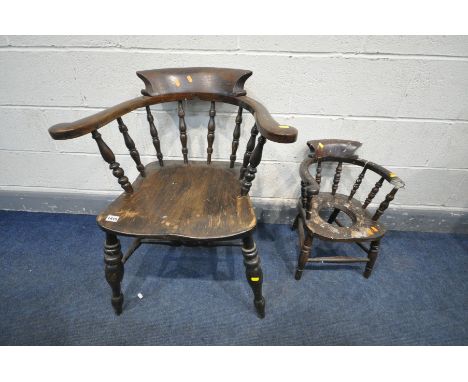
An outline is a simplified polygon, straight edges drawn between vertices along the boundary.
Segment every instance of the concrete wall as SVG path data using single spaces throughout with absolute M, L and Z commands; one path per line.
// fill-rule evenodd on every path
M 396 196 L 395 208 L 450 212 L 465 214 L 468 210 L 468 38 L 464 36 L 59 36 L 0 36 L 0 192 L 44 192 L 73 193 L 84 196 L 116 194 L 121 191 L 89 136 L 69 141 L 52 141 L 46 129 L 56 123 L 70 121 L 92 114 L 104 108 L 139 95 L 142 84 L 135 74 L 136 70 L 166 67 L 193 66 L 214 66 L 252 69 L 254 74 L 246 85 L 249 94 L 263 102 L 279 122 L 297 127 L 300 133 L 297 143 L 290 145 L 267 143 L 259 173 L 251 192 L 257 202 L 292 206 L 298 193 L 298 165 L 306 153 L 306 140 L 314 138 L 348 138 L 363 141 L 361 156 L 388 167 L 406 181 L 407 187 Z M 190 157 L 200 159 L 205 156 L 208 105 L 200 102 L 186 106 Z M 174 104 L 153 108 L 166 158 L 180 156 Z M 234 121 L 233 106 L 218 107 L 214 157 L 228 159 Z M 135 112 L 125 120 L 145 163 L 155 159 L 144 113 Z M 100 130 L 130 178 L 137 175 L 115 123 Z M 252 121 L 247 118 L 241 141 L 241 156 Z M 345 185 L 352 182 L 351 176 L 345 176 Z M 368 187 L 376 180 L 370 179 Z

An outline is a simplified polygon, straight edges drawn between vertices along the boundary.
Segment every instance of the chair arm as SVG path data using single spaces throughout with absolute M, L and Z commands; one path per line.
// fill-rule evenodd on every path
M 257 126 L 262 136 L 272 141 L 282 143 L 292 143 L 296 141 L 298 132 L 294 127 L 287 125 L 281 125 L 275 121 L 266 108 L 259 102 L 246 96 L 235 97 L 240 101 L 240 105 L 250 111 L 253 115 Z
M 79 137 L 89 133 L 102 127 L 116 119 L 138 108 L 157 103 L 168 101 L 170 101 L 169 97 L 162 96 L 158 97 L 141 96 L 121 103 L 92 115 L 73 122 L 57 124 L 49 128 L 49 133 L 54 140 L 64 140 Z
M 119 117 L 140 107 L 145 106 L 151 97 L 142 96 L 126 101 L 90 116 L 81 119 L 73 122 L 57 124 L 49 128 L 49 133 L 54 140 L 62 140 L 74 138 L 87 134 L 109 123 Z
M 314 163 L 314 158 L 310 158 L 303 160 L 300 166 L 299 172 L 301 179 L 305 184 L 306 194 L 310 196 L 319 194 L 320 187 L 314 177 L 310 174 L 309 169 L 310 165 Z
M 332 156 L 327 156 L 322 158 L 318 158 L 322 161 L 327 161 L 342 162 L 357 165 L 370 170 L 376 173 L 382 177 L 396 188 L 404 188 L 405 184 L 395 173 L 373 162 L 365 160 L 361 158 Z M 313 163 L 317 159 L 315 155 L 309 159 L 310 161 L 309 165 Z M 307 168 L 305 171 L 308 172 Z
M 215 100 L 219 100 L 236 104 L 245 108 L 253 114 L 257 127 L 262 135 L 269 140 L 282 143 L 291 143 L 296 141 L 298 132 L 294 127 L 286 125 L 279 125 L 272 117 L 265 107 L 260 103 L 246 96 L 232 97 L 208 94 L 195 93 L 191 94 L 172 94 L 156 96 L 142 96 L 126 101 L 90 116 L 81 119 L 70 123 L 63 123 L 57 124 L 49 128 L 49 133 L 53 139 L 60 140 L 70 139 L 82 136 L 102 127 L 119 117 L 139 108 L 159 103 L 173 101 L 181 99 L 191 99 L 195 98 Z
M 382 176 L 382 177 L 396 188 L 398 189 L 400 188 L 404 188 L 405 184 L 395 173 L 373 162 L 367 162 L 366 165 L 368 168 Z

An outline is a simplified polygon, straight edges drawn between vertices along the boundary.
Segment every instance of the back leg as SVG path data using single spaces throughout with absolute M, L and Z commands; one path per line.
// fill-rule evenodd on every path
M 341 211 L 337 208 L 336 207 L 330 216 L 327 222 L 330 224 L 331 224 L 335 221 L 337 217 L 340 212 Z
M 292 229 L 293 231 L 297 229 L 298 227 L 299 215 L 296 215 L 296 216 L 293 223 L 291 227 L 291 231 Z
M 365 271 L 364 272 L 364 276 L 365 278 L 369 278 L 372 272 L 375 263 L 378 256 L 380 240 L 376 240 L 371 242 L 370 249 L 368 254 L 368 258 L 369 260 L 366 265 Z

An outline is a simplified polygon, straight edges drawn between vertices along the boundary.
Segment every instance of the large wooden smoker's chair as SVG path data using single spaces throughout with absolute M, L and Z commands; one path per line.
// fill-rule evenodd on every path
M 361 142 L 333 139 L 307 141 L 310 151 L 309 157 L 300 164 L 301 190 L 301 196 L 297 202 L 298 214 L 293 224 L 293 229 L 298 229 L 300 252 L 295 276 L 296 280 L 300 280 L 304 269 L 307 262 L 316 263 L 366 263 L 364 277 L 369 278 L 378 255 L 380 242 L 386 231 L 385 226 L 378 221 L 394 198 L 397 191 L 404 186 L 403 181 L 394 173 L 377 164 L 360 158 L 354 153 L 361 146 Z M 314 237 L 324 240 L 330 241 L 355 243 L 367 253 L 367 257 L 334 256 L 318 257 L 310 257 L 312 242 Z M 342 175 L 343 163 L 363 167 L 349 194 L 337 193 Z M 363 203 L 354 198 L 368 170 L 377 174 L 381 177 L 370 191 Z M 337 163 L 330 192 L 325 192 L 321 189 L 322 177 L 322 164 L 326 162 L 333 162 Z M 386 180 L 393 187 L 372 215 L 367 208 L 381 188 Z M 340 213 L 347 215 L 352 223 L 347 227 L 338 217 Z M 330 216 L 325 221 L 319 213 L 323 210 L 331 210 Z M 315 177 L 311 175 L 309 169 L 312 165 L 316 168 Z M 370 247 L 366 247 L 362 242 L 370 242 Z
M 178 245 L 219 245 L 237 243 L 242 246 L 247 279 L 254 293 L 254 304 L 259 316 L 264 318 L 265 302 L 262 292 L 263 277 L 256 245 L 251 235 L 256 227 L 256 219 L 249 194 L 267 140 L 282 143 L 293 143 L 297 137 L 297 129 L 286 125 L 279 125 L 260 103 L 246 96 L 243 83 L 252 75 L 252 71 L 223 68 L 178 68 L 141 71 L 136 73 L 146 85 L 142 95 L 75 122 L 58 124 L 48 129 L 52 138 L 59 140 L 75 138 L 89 134 L 96 141 L 99 151 L 124 191 L 97 218 L 98 226 L 106 232 L 104 254 L 106 279 L 112 290 L 112 304 L 116 314 L 122 313 L 123 297 L 121 289 L 125 261 L 143 243 Z M 177 102 L 182 160 L 172 161 L 164 160 L 156 122 L 149 106 L 167 102 Z M 184 102 L 196 99 L 209 102 L 207 132 L 207 161 L 189 161 L 187 142 L 190 135 L 187 131 L 185 119 Z M 212 162 L 213 144 L 215 137 L 215 101 L 238 106 L 229 160 L 224 162 Z M 145 108 L 149 125 L 148 136 L 152 139 L 157 160 L 146 165 L 141 164 L 140 156 L 122 118 L 126 114 L 138 108 Z M 98 130 L 116 120 L 119 130 L 140 174 L 132 184 L 125 175 L 111 150 L 106 144 Z M 250 112 L 255 119 L 241 164 L 236 163 L 243 114 L 244 110 Z M 130 236 L 135 238 L 127 253 L 123 256 L 118 235 Z

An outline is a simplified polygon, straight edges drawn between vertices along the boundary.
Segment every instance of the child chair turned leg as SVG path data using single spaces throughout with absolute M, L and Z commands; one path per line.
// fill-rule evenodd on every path
M 309 232 L 306 232 L 304 242 L 301 249 L 298 261 L 298 264 L 297 269 L 295 274 L 295 278 L 296 280 L 300 280 L 302 276 L 302 273 L 307 262 L 309 258 L 311 250 L 313 237 L 312 236 Z
M 376 240 L 371 242 L 370 249 L 368 255 L 368 257 L 369 261 L 367 262 L 365 270 L 364 275 L 365 278 L 369 278 L 371 274 L 376 260 L 378 256 L 380 240 Z

